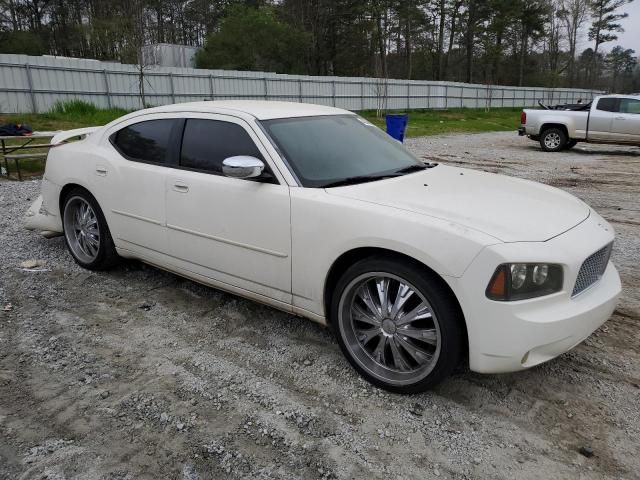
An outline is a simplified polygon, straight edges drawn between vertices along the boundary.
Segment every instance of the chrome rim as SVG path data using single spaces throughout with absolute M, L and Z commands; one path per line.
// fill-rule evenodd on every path
M 89 203 L 82 197 L 77 196 L 71 198 L 66 204 L 64 212 L 64 230 L 67 243 L 74 256 L 84 263 L 91 263 L 96 259 L 99 251 L 100 243 L 100 231 L 96 213 Z
M 341 333 L 347 347 L 359 365 L 375 377 L 390 384 L 403 385 L 417 382 L 429 375 L 437 363 L 441 349 L 441 332 L 434 310 L 424 296 L 409 282 L 395 275 L 384 272 L 369 272 L 354 279 L 345 289 L 340 300 L 338 321 Z
M 546 147 L 550 149 L 554 149 L 559 147 L 561 143 L 561 139 L 559 134 L 554 132 L 546 135 L 544 140 L 545 144 Z

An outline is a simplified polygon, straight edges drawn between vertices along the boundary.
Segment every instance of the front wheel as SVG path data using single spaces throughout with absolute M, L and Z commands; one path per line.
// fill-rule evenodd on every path
M 545 130 L 540 137 L 540 144 L 543 150 L 549 152 L 557 152 L 562 150 L 566 146 L 567 142 L 567 136 L 564 131 L 558 128 L 550 128 Z
M 381 257 L 372 257 L 359 261 L 346 271 L 338 283 L 332 299 L 331 312 L 331 321 L 341 349 L 354 368 L 367 380 L 377 386 L 399 393 L 413 393 L 426 390 L 450 375 L 458 363 L 461 352 L 463 335 L 461 326 L 463 321 L 460 310 L 451 294 L 433 274 L 408 261 Z

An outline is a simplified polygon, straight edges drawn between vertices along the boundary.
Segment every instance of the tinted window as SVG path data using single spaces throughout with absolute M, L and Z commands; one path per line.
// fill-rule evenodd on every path
M 354 115 L 331 115 L 280 119 L 263 121 L 263 124 L 305 187 L 319 187 L 352 177 L 367 176 L 379 176 L 393 173 L 406 168 L 419 168 L 422 164 L 398 142 L 368 122 Z
M 640 114 L 640 100 L 632 99 L 620 99 L 620 112 L 625 113 Z
M 170 138 L 172 129 L 175 124 L 175 120 L 171 119 L 164 120 L 150 120 L 130 125 L 117 132 L 113 142 L 120 152 L 131 159 L 162 164 L 167 163 Z
M 618 99 L 616 98 L 600 98 L 597 105 L 597 110 L 612 112 L 616 112 L 617 111 L 617 107 Z
M 187 119 L 185 127 L 182 145 L 180 164 L 184 167 L 218 173 L 222 173 L 222 161 L 230 156 L 247 155 L 263 159 L 257 147 L 244 128 L 236 124 L 222 121 L 194 119 Z

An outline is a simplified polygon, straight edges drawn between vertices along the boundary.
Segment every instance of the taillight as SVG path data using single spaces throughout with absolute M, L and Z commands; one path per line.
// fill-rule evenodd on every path
M 526 116 L 526 112 L 524 111 L 521 112 L 520 121 L 522 125 L 526 125 L 526 120 L 527 120 Z

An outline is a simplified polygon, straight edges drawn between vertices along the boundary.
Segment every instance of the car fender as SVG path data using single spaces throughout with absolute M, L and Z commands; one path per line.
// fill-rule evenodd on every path
M 359 248 L 377 248 L 405 255 L 421 263 L 443 277 L 459 277 L 482 249 L 489 244 L 502 243 L 493 237 L 448 221 L 416 213 L 327 194 L 323 189 L 291 189 L 292 215 L 292 287 L 295 305 L 320 315 L 324 315 L 324 292 L 327 276 L 333 264 L 345 253 Z

